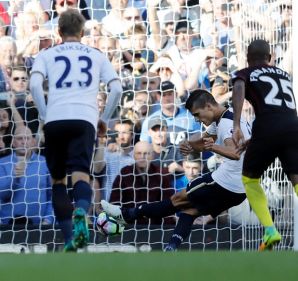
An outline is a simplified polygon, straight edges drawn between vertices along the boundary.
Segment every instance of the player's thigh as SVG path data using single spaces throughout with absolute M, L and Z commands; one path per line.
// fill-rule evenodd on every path
M 224 211 L 234 206 L 238 205 L 244 201 L 246 197 L 245 193 L 235 193 L 224 188 L 214 182 L 213 184 L 209 185 L 205 185 L 194 191 L 191 200 L 192 205 L 195 206 L 198 211 L 198 215 L 210 215 L 214 218 Z
M 67 172 L 71 173 L 76 172 L 83 172 L 89 174 L 90 172 L 90 167 L 94 148 L 95 138 L 95 130 L 92 124 L 86 121 L 80 120 L 75 120 L 70 124 L 71 134 L 72 136 L 70 141 L 69 141 L 67 153 Z
M 186 190 L 184 189 L 172 195 L 171 198 L 172 203 L 175 207 L 184 208 L 188 207 L 190 205 L 189 202 L 187 195 Z
M 279 147 L 280 147 L 280 149 L 278 155 L 279 158 L 283 169 L 288 176 L 294 178 L 294 175 L 298 176 L 298 163 L 297 165 L 298 157 L 298 132 L 296 133 L 289 133 L 283 137 Z
M 252 178 L 259 178 L 264 172 L 267 168 L 274 160 L 277 156 L 276 146 L 273 140 L 266 138 L 262 138 L 256 139 L 252 138 L 245 153 L 243 165 L 243 175 Z
M 62 179 L 66 176 L 67 149 L 68 143 L 68 137 L 65 133 L 65 127 L 61 121 L 54 121 L 46 124 L 44 128 L 45 140 L 45 155 L 48 168 L 52 177 L 57 180 Z

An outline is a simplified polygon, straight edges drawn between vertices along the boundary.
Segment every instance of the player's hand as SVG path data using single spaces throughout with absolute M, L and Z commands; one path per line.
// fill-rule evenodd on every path
M 240 155 L 246 150 L 248 145 L 250 141 L 251 140 L 246 140 L 248 141 L 244 141 L 240 146 L 239 145 L 236 151 L 236 153 Z
M 206 137 L 208 138 L 203 138 L 204 148 L 204 150 L 208 151 L 212 151 L 212 150 L 214 143 L 214 139 L 211 137 Z
M 243 145 L 244 142 L 245 144 L 245 139 L 240 127 L 234 127 L 232 138 L 237 149 Z
M 180 151 L 182 154 L 182 155 L 186 156 L 194 152 L 193 148 L 192 147 L 189 143 L 189 142 L 185 140 L 181 142 L 180 143 L 179 145 Z

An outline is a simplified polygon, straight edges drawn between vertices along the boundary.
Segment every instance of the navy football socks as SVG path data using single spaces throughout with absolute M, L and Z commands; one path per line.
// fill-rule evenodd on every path
M 161 218 L 169 216 L 175 214 L 178 210 L 172 203 L 170 199 L 167 199 L 162 201 L 154 203 L 143 204 L 135 208 L 122 208 L 122 213 L 123 217 L 126 222 L 131 222 L 139 218 L 147 217 L 148 218 Z
M 65 243 L 68 243 L 72 238 L 72 218 L 73 206 L 71 201 L 68 195 L 66 185 L 62 184 L 54 184 L 52 188 L 52 199 L 54 212 L 60 228 L 64 237 Z
M 180 213 L 178 222 L 176 226 L 168 244 L 166 247 L 166 248 L 170 248 L 174 250 L 175 250 L 179 247 L 186 237 L 190 234 L 195 217 L 191 215 L 184 213 Z
M 81 180 L 74 184 L 73 189 L 74 189 L 73 194 L 76 208 L 83 208 L 87 214 L 89 210 L 91 204 L 92 190 L 90 186 L 91 185 L 86 182 Z

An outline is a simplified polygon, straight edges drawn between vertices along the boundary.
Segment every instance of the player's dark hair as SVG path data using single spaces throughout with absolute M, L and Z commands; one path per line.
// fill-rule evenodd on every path
M 218 104 L 214 98 L 211 93 L 210 93 L 206 90 L 200 89 L 196 89 L 190 93 L 189 97 L 186 102 L 185 106 L 186 110 L 187 108 L 190 112 L 193 107 L 199 108 L 203 108 L 205 107 L 207 103 L 214 105 L 218 105 Z
M 74 9 L 69 9 L 67 10 L 61 14 L 58 22 L 60 31 L 63 36 L 79 36 L 84 27 L 85 21 L 84 17 L 76 10 Z
M 184 161 L 193 162 L 199 163 L 202 164 L 201 154 L 199 153 L 191 153 L 184 157 Z
M 258 39 L 254 40 L 249 44 L 247 53 L 249 58 L 252 60 L 270 60 L 270 46 L 268 42 L 262 39 Z

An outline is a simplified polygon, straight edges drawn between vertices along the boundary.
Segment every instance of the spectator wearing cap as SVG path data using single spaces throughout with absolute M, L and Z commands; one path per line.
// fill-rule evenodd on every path
M 169 81 L 165 81 L 160 84 L 161 97 L 160 101 L 161 105 L 161 109 L 155 112 L 150 116 L 144 120 L 141 133 L 140 140 L 152 142 L 149 133 L 149 121 L 154 118 L 164 118 L 167 122 L 170 141 L 171 144 L 177 145 L 183 140 L 191 133 L 200 131 L 201 127 L 200 123 L 196 122 L 193 117 L 184 107 L 177 104 L 177 98 L 175 85 Z
M 183 157 L 180 152 L 179 146 L 171 144 L 168 135 L 168 129 L 166 120 L 163 118 L 156 117 L 149 120 L 149 135 L 151 138 L 153 150 L 153 162 L 154 164 L 163 168 L 168 169 L 169 173 L 174 174 L 174 178 L 173 187 L 177 177 L 181 176 L 183 172 L 183 167 L 181 166 Z
M 194 33 L 190 24 L 186 19 L 180 19 L 175 28 L 175 33 L 176 39 L 175 43 L 167 52 L 182 79 L 184 84 L 185 90 L 190 91 L 198 87 L 198 80 L 201 69 L 205 62 L 207 55 L 214 56 L 214 50 L 208 49 L 197 48 L 192 46 L 192 42 Z
M 171 184 L 172 177 L 168 172 L 168 171 L 159 166 L 155 166 L 152 162 L 153 158 L 153 152 L 152 145 L 147 142 L 141 141 L 135 144 L 133 156 L 134 155 L 135 163 L 124 167 L 114 181 L 110 201 L 115 204 L 128 208 L 135 207 L 144 203 L 157 202 L 169 198 L 173 195 L 174 191 Z M 138 223 L 145 224 L 151 223 L 152 224 L 161 224 L 163 220 L 161 219 L 143 219 L 138 221 Z M 166 223 L 174 222 L 173 218 L 165 218 Z

